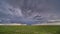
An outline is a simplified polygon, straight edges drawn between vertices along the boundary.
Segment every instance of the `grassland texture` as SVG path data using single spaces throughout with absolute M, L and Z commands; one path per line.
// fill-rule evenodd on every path
M 4 26 L 0 26 L 0 34 L 60 34 L 60 26 L 56 25 L 55 26 L 51 25 L 52 26 L 47 25 L 41 26 L 43 25 L 39 26 L 6 26 L 2 25 Z

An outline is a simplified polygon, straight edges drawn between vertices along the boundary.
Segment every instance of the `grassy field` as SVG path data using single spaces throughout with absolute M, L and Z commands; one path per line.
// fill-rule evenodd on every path
M 41 26 L 43 25 L 39 26 L 6 26 L 2 25 L 4 26 L 0 26 L 0 34 L 60 34 L 60 26 L 56 25 L 55 26 L 51 25 L 52 26 L 48 25 L 45 25 Z

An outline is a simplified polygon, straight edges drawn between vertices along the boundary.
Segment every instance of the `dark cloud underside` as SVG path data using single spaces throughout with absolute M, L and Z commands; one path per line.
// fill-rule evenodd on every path
M 18 22 L 16 23 L 25 23 L 29 24 L 36 23 L 43 23 L 48 21 L 49 20 L 55 20 L 60 19 L 60 0 L 0 0 L 0 21 L 3 22 L 12 23 L 10 22 L 14 23 Z

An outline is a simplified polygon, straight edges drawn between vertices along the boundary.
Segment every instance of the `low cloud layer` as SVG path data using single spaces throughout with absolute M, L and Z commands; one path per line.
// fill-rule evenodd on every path
M 24 23 L 29 24 L 38 23 L 42 23 L 46 22 L 50 20 L 56 20 L 60 19 L 60 14 L 59 16 L 60 12 L 60 8 L 59 5 L 60 7 L 59 0 L 0 0 L 0 22 L 3 23 Z

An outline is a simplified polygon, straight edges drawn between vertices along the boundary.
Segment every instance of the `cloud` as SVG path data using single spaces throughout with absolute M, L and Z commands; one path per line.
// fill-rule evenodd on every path
M 59 1 L 58 0 L 0 0 L 0 14 L 2 13 L 3 18 L 2 17 L 0 17 L 1 20 L 4 20 L 4 22 L 25 22 L 25 23 L 33 23 L 37 21 L 34 21 L 34 19 L 33 19 L 35 16 L 41 16 L 43 19 L 37 22 L 45 22 L 49 20 L 53 20 L 53 19 L 55 20 L 60 18 L 60 15 L 59 14 L 60 14 L 60 12 L 59 13 L 60 9 L 59 9 L 59 6 L 60 6 Z M 40 18 L 37 18 L 37 19 L 40 19 Z M 4 15 L 6 15 L 4 16 Z M 1 16 L 1 15 L 0 16 Z M 3 19 L 4 18 L 4 19 Z M 5 20 L 6 19 L 6 20 Z

